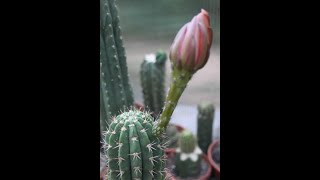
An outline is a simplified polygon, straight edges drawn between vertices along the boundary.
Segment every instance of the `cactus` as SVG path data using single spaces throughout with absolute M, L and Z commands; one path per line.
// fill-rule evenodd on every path
M 195 137 L 192 133 L 192 132 L 188 130 L 184 130 L 180 135 L 179 140 L 179 146 L 176 150 L 177 154 L 176 153 L 175 163 L 176 167 L 175 171 L 176 175 L 182 178 L 195 177 L 199 176 L 199 175 L 201 171 L 201 158 L 202 152 L 200 148 L 198 147 L 196 138 Z
M 152 179 L 161 180 L 165 178 L 166 174 L 164 170 L 165 165 L 164 150 L 165 146 L 160 139 L 152 134 L 152 128 L 154 120 L 150 113 L 136 110 L 131 110 L 115 117 L 109 127 L 109 130 L 105 133 L 104 146 L 108 159 L 108 179 L 111 180 L 119 179 L 128 180 L 134 180 L 138 179 L 142 180 L 150 180 Z
M 108 96 L 106 96 L 105 91 L 106 93 L 105 86 L 103 86 L 103 84 L 102 73 L 100 73 L 100 117 L 101 131 L 105 131 L 107 126 L 106 120 L 111 119 L 111 113 L 109 109 L 110 109 L 110 105 Z
M 163 137 L 168 124 L 179 99 L 195 71 L 190 72 L 184 69 L 179 69 L 173 68 L 171 80 L 172 81 L 170 90 L 166 99 L 165 109 L 160 118 L 155 121 L 150 112 L 144 112 L 134 109 L 128 110 L 116 116 L 113 116 L 111 123 L 103 134 L 103 139 L 104 143 L 103 147 L 108 160 L 108 180 L 114 180 L 118 179 L 127 180 L 162 180 L 166 177 L 165 164 L 165 155 L 164 150 L 166 143 L 163 143 Z M 114 0 L 108 0 L 105 4 L 101 4 L 102 8 L 101 12 L 103 16 L 101 24 L 104 33 L 100 33 L 101 65 L 102 72 L 101 74 L 103 87 L 106 91 L 106 97 L 108 97 L 109 106 L 104 106 L 110 108 L 111 114 L 115 107 L 122 108 L 123 102 L 132 102 L 132 98 L 120 95 L 133 94 L 129 92 L 125 94 L 125 84 L 121 84 L 123 78 L 120 72 L 120 62 L 120 53 L 116 50 L 119 46 L 119 39 L 116 38 L 116 34 L 120 32 L 118 26 L 114 26 L 118 21 L 117 15 L 114 5 Z M 195 148 L 196 151 L 201 151 L 200 148 Z M 119 55 L 112 55 L 112 52 Z M 180 157 L 184 157 L 183 152 Z M 119 91 L 114 92 L 115 88 Z M 115 73 L 119 76 L 114 76 Z
M 132 106 L 134 102 L 132 89 L 129 83 L 128 71 L 127 68 L 125 52 L 123 45 L 120 26 L 119 21 L 118 11 L 114 0 L 100 0 L 100 58 L 101 78 L 100 82 L 101 90 L 100 106 L 102 106 L 100 110 L 102 126 L 102 130 L 108 126 L 106 122 L 110 122 L 110 116 L 114 116 L 119 115 L 123 111 L 127 109 Z
M 155 117 L 159 115 L 161 112 L 165 99 L 165 63 L 167 59 L 167 57 L 166 53 L 162 51 L 159 51 L 155 54 L 150 54 L 146 55 L 144 60 L 141 65 L 141 69 L 140 74 L 142 89 L 143 89 L 144 105 L 152 112 L 153 112 Z
M 197 131 L 198 143 L 200 147 L 203 152 L 206 152 L 209 146 L 212 141 L 213 122 L 214 112 L 214 108 L 213 104 L 206 102 L 204 102 L 198 105 L 197 128 Z

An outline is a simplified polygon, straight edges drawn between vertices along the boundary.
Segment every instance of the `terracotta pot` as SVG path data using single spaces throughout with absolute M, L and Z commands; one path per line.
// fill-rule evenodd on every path
M 209 180 L 210 176 L 211 176 L 212 168 L 209 162 L 208 157 L 204 154 L 203 153 L 202 158 L 206 163 L 208 165 L 208 169 L 206 173 L 198 178 L 197 180 Z M 176 152 L 177 151 L 173 148 L 169 148 L 171 149 L 165 149 L 165 152 L 168 158 L 170 158 L 174 157 L 174 156 Z M 174 174 L 170 173 L 172 175 L 170 179 L 171 180 L 176 180 L 176 176 L 175 178 Z
M 134 104 L 135 108 L 136 108 L 141 111 L 144 111 L 144 105 L 138 102 L 135 102 Z
M 213 157 L 213 150 L 219 145 L 220 141 L 221 140 L 214 140 L 210 145 L 207 152 L 208 156 L 208 159 L 210 164 L 214 170 L 215 172 L 216 177 L 219 179 L 220 179 L 220 166 L 214 161 L 212 155 Z
M 179 125 L 175 124 L 174 124 L 176 127 L 178 131 L 178 132 L 182 132 L 185 128 Z
M 106 177 L 108 169 L 109 168 L 105 167 L 101 170 L 100 175 L 100 180 L 107 180 L 107 175 Z
M 167 175 L 165 179 L 168 180 L 176 180 L 176 179 L 171 172 L 167 170 L 167 172 L 166 170 Z

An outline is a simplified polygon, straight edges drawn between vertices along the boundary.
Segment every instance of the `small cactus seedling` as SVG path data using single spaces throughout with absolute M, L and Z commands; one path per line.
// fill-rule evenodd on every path
M 134 180 L 138 179 L 143 180 L 149 180 L 153 179 L 157 180 L 161 180 L 165 178 L 166 174 L 164 170 L 165 164 L 165 157 L 164 150 L 165 146 L 160 139 L 152 134 L 152 129 L 154 120 L 150 113 L 136 110 L 130 110 L 119 115 L 112 121 L 107 132 L 105 132 L 105 143 L 104 148 L 108 158 L 108 179 L 113 180 L 117 179 L 128 180 Z
M 199 176 L 199 175 L 201 171 L 201 158 L 202 152 L 200 148 L 198 147 L 196 138 L 195 137 L 192 133 L 192 132 L 188 130 L 184 130 L 180 135 L 179 140 L 179 146 L 176 150 L 176 153 L 177 152 L 175 161 L 176 169 L 175 171 L 176 175 L 182 178 L 195 177 Z
M 204 102 L 198 105 L 197 128 L 197 131 L 198 143 L 200 147 L 203 152 L 206 152 L 209 146 L 212 141 L 213 122 L 214 112 L 214 108 L 213 104 L 205 102 Z
M 111 116 L 119 115 L 120 111 L 124 111 L 127 107 L 133 106 L 134 101 L 133 94 L 129 81 L 125 52 L 123 45 L 118 13 L 117 6 L 116 8 L 115 0 L 100 0 L 100 59 L 101 79 L 100 83 L 101 89 L 100 104 L 105 103 L 101 107 L 101 119 L 103 131 L 107 127 Z
M 146 55 L 141 65 L 140 75 L 142 88 L 143 92 L 144 101 L 144 105 L 152 112 L 154 113 L 154 117 L 157 117 L 161 112 L 165 99 L 165 63 L 167 59 L 167 57 L 166 53 L 162 51 L 159 51 L 155 54 L 150 54 Z

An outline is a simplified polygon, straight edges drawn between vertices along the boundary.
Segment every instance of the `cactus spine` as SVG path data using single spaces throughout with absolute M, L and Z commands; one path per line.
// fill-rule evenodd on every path
M 152 134 L 152 129 L 154 120 L 150 113 L 138 111 L 139 110 L 131 110 L 115 117 L 109 127 L 109 129 L 105 134 L 105 146 L 104 144 L 105 152 L 108 157 L 108 179 L 111 180 L 119 179 L 126 180 L 134 180 L 138 179 L 143 180 L 149 180 L 153 179 L 157 180 L 161 180 L 165 178 L 166 174 L 164 170 L 165 165 L 164 152 L 165 147 L 157 137 Z
M 156 54 L 152 54 L 146 55 L 144 60 L 141 65 L 141 69 L 140 74 L 142 89 L 143 90 L 144 104 L 149 110 L 153 112 L 155 117 L 159 115 L 161 112 L 165 99 L 165 63 L 167 59 L 167 57 L 166 53 L 162 51 L 158 51 Z
M 200 147 L 203 152 L 206 152 L 209 146 L 212 141 L 213 122 L 214 112 L 214 108 L 213 104 L 205 102 L 198 105 L 197 127 L 197 131 L 198 143 Z
M 125 52 L 123 45 L 119 20 L 118 12 L 117 8 L 115 4 L 115 0 L 100 0 L 100 57 L 101 79 L 100 83 L 102 94 L 100 99 L 100 103 L 108 103 L 103 105 L 105 114 L 100 116 L 102 118 L 110 118 L 108 119 L 101 119 L 102 127 L 107 127 L 107 123 L 103 123 L 109 121 L 111 116 L 119 115 L 121 111 L 123 111 L 127 108 L 133 105 L 134 100 L 132 90 L 130 85 L 128 76 Z M 102 114 L 104 112 L 99 112 Z
M 189 130 L 185 130 L 180 134 L 179 141 L 179 146 L 176 150 L 177 154 L 176 155 L 175 163 L 176 167 L 175 171 L 176 175 L 182 178 L 195 177 L 199 176 L 201 169 L 201 158 L 202 152 L 200 148 L 198 147 L 196 138 L 195 137 Z

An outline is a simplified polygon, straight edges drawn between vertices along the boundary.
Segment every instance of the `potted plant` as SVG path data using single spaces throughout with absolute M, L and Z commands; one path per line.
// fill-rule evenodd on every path
M 196 137 L 189 130 L 185 129 L 181 133 L 179 137 L 179 144 L 178 148 L 165 149 L 168 157 L 167 166 L 168 169 L 172 169 L 171 174 L 172 172 L 172 179 L 187 180 L 195 179 L 200 180 L 206 180 L 210 177 L 212 169 L 208 161 L 208 159 L 205 153 L 203 153 L 197 143 Z
M 108 179 L 112 180 L 119 179 L 131 180 L 138 179 L 148 180 L 153 179 L 163 179 L 169 173 L 164 169 L 166 161 L 165 145 L 162 141 L 174 110 L 182 94 L 195 73 L 207 63 L 212 42 L 212 30 L 210 27 L 210 20 L 207 12 L 203 10 L 188 23 L 180 29 L 170 49 L 170 59 L 172 66 L 170 87 L 163 105 L 163 110 L 158 118 L 154 118 L 149 111 L 141 111 L 134 108 L 130 109 L 134 103 L 133 94 L 129 83 L 127 71 L 125 51 L 123 45 L 117 7 L 114 0 L 100 0 L 100 66 L 101 70 L 100 77 L 100 93 L 101 97 L 100 106 L 100 118 L 103 120 L 107 119 L 108 123 L 102 124 L 103 128 L 102 135 L 104 153 L 108 158 L 108 168 L 101 168 L 107 171 Z

